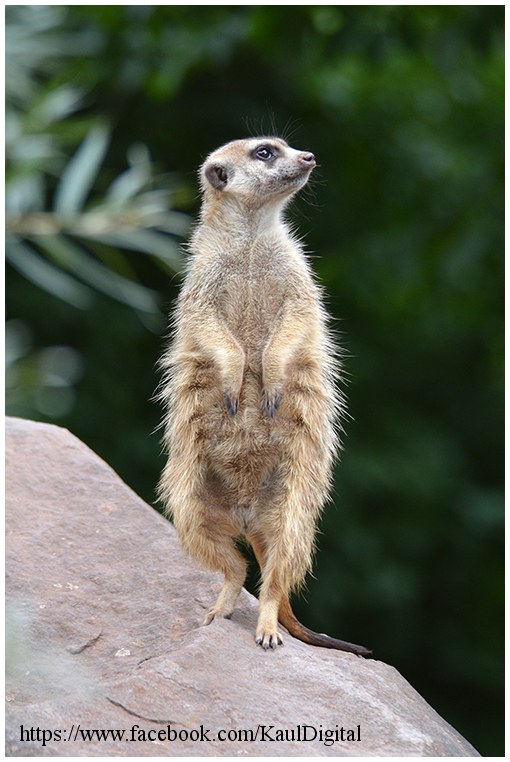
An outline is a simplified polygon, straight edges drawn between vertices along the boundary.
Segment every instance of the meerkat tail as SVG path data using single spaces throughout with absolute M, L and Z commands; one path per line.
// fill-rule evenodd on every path
M 278 615 L 279 622 L 296 638 L 308 644 L 328 648 L 350 652 L 360 656 L 366 656 L 370 654 L 370 650 L 362 646 L 339 640 L 324 634 L 320 634 L 307 628 L 298 621 L 292 610 L 288 597 L 286 597 L 281 602 Z

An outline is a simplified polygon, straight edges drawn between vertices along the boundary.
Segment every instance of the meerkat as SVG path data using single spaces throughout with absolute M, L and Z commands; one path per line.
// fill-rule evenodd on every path
M 332 464 L 336 454 L 338 420 L 344 404 L 336 386 L 337 357 L 321 295 L 301 246 L 282 216 L 291 197 L 306 184 L 316 163 L 313 153 L 297 150 L 275 136 L 231 141 L 208 156 L 199 173 L 203 200 L 199 222 L 189 243 L 189 266 L 173 317 L 174 337 L 162 360 L 163 374 L 160 396 L 165 405 L 164 442 L 168 457 L 159 485 L 160 495 L 185 550 L 210 570 L 224 572 L 225 582 L 217 600 L 202 624 L 231 616 L 245 580 L 247 563 L 234 542 L 240 537 L 251 543 L 261 570 L 258 621 L 254 640 L 265 650 L 282 644 L 278 621 L 295 637 L 307 643 L 367 655 L 368 649 L 308 630 L 294 617 L 289 601 L 289 592 L 300 587 L 311 565 L 317 520 L 330 491 Z

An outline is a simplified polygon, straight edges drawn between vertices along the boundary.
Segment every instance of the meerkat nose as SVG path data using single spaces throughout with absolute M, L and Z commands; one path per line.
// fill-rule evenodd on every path
M 310 152 L 304 152 L 300 154 L 299 159 L 301 162 L 307 165 L 314 166 L 316 162 L 314 154 Z

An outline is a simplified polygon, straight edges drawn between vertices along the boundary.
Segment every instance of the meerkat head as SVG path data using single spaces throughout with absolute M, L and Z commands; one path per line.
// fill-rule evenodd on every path
M 272 137 L 263 137 L 233 141 L 214 151 L 205 161 L 200 171 L 202 188 L 206 196 L 233 198 L 250 206 L 260 206 L 277 199 L 284 201 L 305 185 L 316 163 L 313 153 L 292 149 L 283 139 Z

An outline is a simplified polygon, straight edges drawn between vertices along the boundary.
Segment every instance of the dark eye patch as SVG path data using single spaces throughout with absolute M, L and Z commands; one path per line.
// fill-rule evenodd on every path
M 279 153 L 277 148 L 269 144 L 263 144 L 256 147 L 252 152 L 252 158 L 257 159 L 263 161 L 269 161 L 276 157 Z

